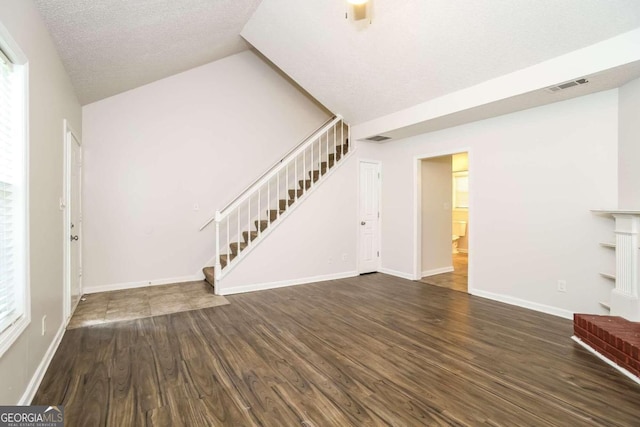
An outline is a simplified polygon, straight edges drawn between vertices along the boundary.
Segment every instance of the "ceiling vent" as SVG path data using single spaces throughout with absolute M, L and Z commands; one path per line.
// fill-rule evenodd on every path
M 368 141 L 370 141 L 379 142 L 391 139 L 392 138 L 380 135 L 369 137 L 364 139 Z
M 573 87 L 585 84 L 590 82 L 586 78 L 582 78 L 580 79 L 574 80 L 563 83 L 555 86 L 549 87 L 546 90 L 549 92 L 553 93 Z

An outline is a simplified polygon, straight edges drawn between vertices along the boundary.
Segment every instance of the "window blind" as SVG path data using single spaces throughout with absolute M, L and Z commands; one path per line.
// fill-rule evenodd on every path
M 20 249 L 22 245 L 19 241 L 20 235 L 21 208 L 20 183 L 24 167 L 21 163 L 21 142 L 17 130 L 17 113 L 19 109 L 16 84 L 16 78 L 12 64 L 0 50 L 0 333 L 6 330 L 22 314 L 20 301 L 22 284 L 20 270 L 21 257 Z

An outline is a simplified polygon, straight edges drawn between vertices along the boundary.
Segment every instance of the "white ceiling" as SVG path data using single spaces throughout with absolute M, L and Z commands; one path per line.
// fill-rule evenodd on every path
M 359 25 L 344 18 L 346 8 L 344 0 L 264 0 L 240 34 L 334 113 L 341 114 L 352 124 L 362 123 L 545 61 L 640 27 L 640 0 L 479 0 L 460 2 L 448 0 L 373 0 L 372 24 Z
M 80 100 L 83 105 L 151 82 L 224 57 L 248 49 L 248 45 L 239 35 L 242 28 L 262 0 L 66 0 L 62 1 L 34 0 L 54 40 Z

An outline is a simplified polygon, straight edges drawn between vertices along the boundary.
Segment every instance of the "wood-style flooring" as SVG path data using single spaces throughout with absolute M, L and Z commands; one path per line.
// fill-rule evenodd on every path
M 229 296 L 230 305 L 143 319 L 67 330 L 32 404 L 65 406 L 66 426 L 384 426 L 638 426 L 640 422 L 640 387 L 571 341 L 571 321 L 437 287 L 380 274 L 372 274 L 349 279 Z
M 468 254 L 464 253 L 458 253 L 456 254 L 452 254 L 452 262 L 454 270 L 453 272 L 439 274 L 422 278 L 421 282 L 454 290 L 464 292 L 468 292 Z

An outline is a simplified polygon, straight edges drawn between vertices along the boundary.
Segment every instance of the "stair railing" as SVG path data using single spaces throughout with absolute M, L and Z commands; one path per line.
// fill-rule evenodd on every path
M 216 281 L 220 280 L 229 269 L 227 267 L 237 262 L 247 253 L 246 249 L 256 244 L 272 222 L 277 221 L 287 208 L 294 203 L 308 190 L 315 186 L 316 181 L 325 174 L 347 153 L 349 140 L 349 127 L 342 121 L 342 117 L 336 116 L 291 150 L 222 209 L 217 211 L 199 230 L 215 221 L 216 238 L 215 277 Z M 221 248 L 227 245 L 227 254 L 221 254 Z M 262 211 L 266 211 L 266 220 L 262 218 Z M 288 195 L 284 200 L 281 195 Z M 256 230 L 252 231 L 254 223 Z

